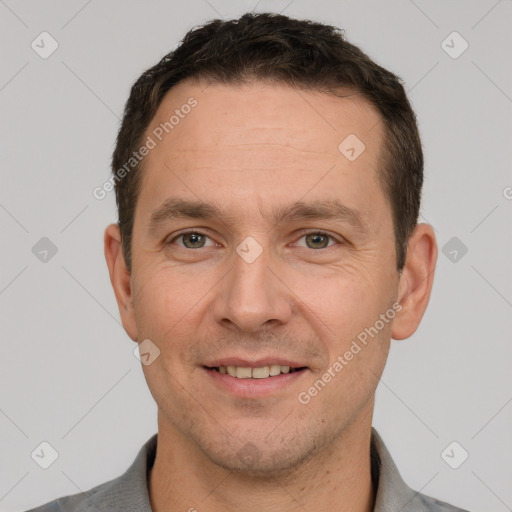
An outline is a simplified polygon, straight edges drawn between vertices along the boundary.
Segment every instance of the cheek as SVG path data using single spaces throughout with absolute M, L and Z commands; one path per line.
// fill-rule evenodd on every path
M 158 347 L 160 355 L 150 364 L 142 367 L 147 383 L 156 402 L 165 410 L 178 414 L 183 400 L 183 395 L 180 391 L 189 379 L 194 366 L 189 364 L 190 356 L 196 337 L 196 322 L 190 320 L 198 314 L 198 301 L 205 293 L 197 294 L 193 292 L 199 287 L 185 286 L 184 278 L 174 269 L 168 269 L 158 266 L 147 266 L 139 276 L 135 297 L 134 306 L 138 331 L 140 335 L 140 340 L 148 339 Z
M 180 325 L 180 321 L 192 307 L 189 303 L 195 299 L 187 294 L 187 290 L 175 272 L 166 271 L 160 268 L 147 267 L 135 282 L 134 307 L 138 331 L 146 338 L 152 339 L 158 345 L 166 335 L 170 335 L 173 329 Z
M 312 385 L 319 389 L 323 386 L 318 380 L 328 383 L 321 392 L 322 397 L 316 402 L 320 416 L 334 415 L 342 421 L 349 414 L 368 402 L 372 397 L 386 361 L 390 343 L 392 315 L 387 316 L 387 323 L 381 320 L 381 315 L 393 310 L 383 294 L 384 288 L 375 286 L 375 282 L 348 279 L 332 283 L 318 299 L 317 305 L 310 307 L 321 314 L 322 322 L 317 323 L 320 330 L 319 339 L 329 357 L 329 363 L 315 375 Z
M 390 306 L 388 298 L 388 284 L 382 273 L 373 265 L 370 272 L 365 266 L 351 265 L 345 265 L 321 277 L 307 278 L 303 277 L 295 282 L 294 290 L 303 304 L 303 314 L 310 318 L 318 327 L 321 333 L 320 338 L 326 340 L 326 347 L 333 356 L 333 351 L 342 352 L 345 346 L 365 328 L 371 326 Z
M 162 265 L 148 266 L 137 282 L 134 305 L 137 327 L 142 339 L 148 338 L 160 348 L 162 361 L 173 363 L 179 361 L 184 364 L 183 371 L 187 371 L 189 360 L 194 351 L 198 330 L 208 316 L 208 311 L 210 296 L 208 291 L 213 289 L 217 280 L 212 277 L 211 284 L 205 272 L 199 276 L 182 272 L 178 269 Z

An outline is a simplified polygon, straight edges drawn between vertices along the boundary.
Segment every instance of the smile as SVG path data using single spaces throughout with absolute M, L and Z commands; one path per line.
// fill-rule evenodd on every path
M 253 367 L 231 366 L 222 366 L 209 368 L 221 374 L 224 374 L 241 379 L 264 379 L 294 372 L 301 370 L 305 368 L 291 368 L 287 366 L 276 364 L 266 366 L 251 368 Z

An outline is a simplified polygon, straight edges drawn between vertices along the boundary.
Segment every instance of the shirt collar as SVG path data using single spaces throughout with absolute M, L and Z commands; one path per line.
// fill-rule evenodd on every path
M 404 482 L 390 454 L 381 438 L 375 429 L 372 427 L 371 442 L 372 475 L 377 489 L 374 510 L 374 512 L 421 512 L 426 510 L 422 503 L 422 494 L 413 490 Z

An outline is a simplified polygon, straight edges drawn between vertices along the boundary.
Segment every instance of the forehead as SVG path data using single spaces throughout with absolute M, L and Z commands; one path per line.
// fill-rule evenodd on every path
M 183 109 L 178 119 L 175 115 L 170 133 L 162 132 L 164 143 L 171 143 L 180 149 L 217 149 L 219 143 L 228 146 L 244 144 L 288 144 L 290 148 L 331 155 L 336 158 L 340 155 L 338 146 L 349 134 L 355 134 L 363 141 L 370 152 L 379 148 L 382 136 L 382 120 L 377 110 L 359 94 L 348 91 L 340 91 L 340 97 L 316 91 L 296 89 L 283 84 L 271 84 L 259 82 L 241 85 L 229 84 L 211 84 L 183 81 L 170 90 L 164 98 L 147 130 L 148 134 L 169 122 L 172 115 Z M 193 98 L 197 104 L 187 113 L 183 112 L 189 108 L 183 108 Z
M 357 197 L 365 198 L 363 202 L 372 201 L 372 194 L 380 194 L 377 173 L 383 139 L 383 123 L 377 110 L 359 95 L 347 92 L 343 98 L 318 92 L 299 90 L 283 85 L 258 83 L 242 85 L 210 85 L 185 81 L 170 89 L 144 135 L 155 141 L 155 146 L 144 159 L 139 201 L 146 217 L 170 196 L 182 195 L 192 199 L 219 198 L 227 210 L 236 199 L 252 204 L 260 203 L 263 191 L 269 192 L 265 199 L 283 203 L 301 199 L 309 188 L 309 198 L 316 201 L 338 199 L 341 191 L 345 204 L 366 210 Z

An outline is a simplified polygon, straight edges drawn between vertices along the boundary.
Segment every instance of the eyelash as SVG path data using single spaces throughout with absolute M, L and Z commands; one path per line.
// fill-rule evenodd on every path
M 338 239 L 332 235 L 324 231 L 318 230 L 310 230 L 312 231 L 302 232 L 302 233 L 298 240 L 299 240 L 308 235 L 319 235 L 327 237 L 333 241 L 337 242 L 337 243 L 342 245 L 343 241 Z M 207 234 L 199 230 L 192 230 L 184 232 L 177 235 L 166 244 L 168 245 L 173 243 L 180 238 L 190 234 L 196 234 L 212 239 Z M 307 247 L 302 247 L 313 251 L 317 251 L 321 249 L 324 250 L 334 246 L 328 245 L 327 247 L 316 249 L 311 248 Z M 183 246 L 179 246 L 185 249 L 194 250 L 203 249 L 206 247 L 201 247 L 197 249 L 190 249 Z

